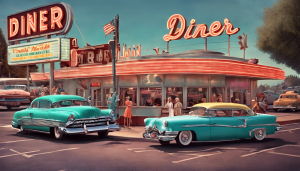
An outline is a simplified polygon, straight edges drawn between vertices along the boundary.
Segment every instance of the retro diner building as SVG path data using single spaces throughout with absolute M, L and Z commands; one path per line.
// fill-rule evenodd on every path
M 221 94 L 223 101 L 228 102 L 233 97 L 243 104 L 251 105 L 251 101 L 255 95 L 257 88 L 257 80 L 270 80 L 284 79 L 285 75 L 284 71 L 278 68 L 255 64 L 248 63 L 248 60 L 240 58 L 227 56 L 220 52 L 197 50 L 193 50 L 175 54 L 166 54 L 120 58 L 116 64 L 118 91 L 120 96 L 119 109 L 120 116 L 122 116 L 125 110 L 124 101 L 126 96 L 130 96 L 133 103 L 132 110 L 133 117 L 137 115 L 140 121 L 145 117 L 162 116 L 162 109 L 166 102 L 167 97 L 179 97 L 183 104 L 183 108 L 190 107 L 193 103 L 197 103 L 199 99 L 205 98 L 206 102 L 212 101 L 213 93 L 217 95 Z M 94 106 L 102 107 L 106 106 L 106 101 L 113 86 L 112 77 L 112 65 L 109 63 L 105 65 L 93 64 L 83 64 L 78 67 L 65 67 L 54 72 L 55 81 L 63 81 L 64 87 L 68 94 L 73 94 L 80 95 L 86 98 L 91 94 Z M 49 80 L 49 73 L 31 73 L 31 79 L 34 81 L 44 81 Z M 156 106 L 147 106 L 152 100 Z M 86 89 L 83 88 L 82 84 L 86 84 Z
M 120 47 L 117 48 L 117 57 L 116 68 L 118 91 L 120 100 L 119 105 L 119 115 L 122 116 L 125 110 L 125 97 L 130 96 L 132 103 L 133 125 L 143 125 L 143 119 L 146 117 L 160 117 L 164 112 L 167 97 L 172 97 L 173 101 L 178 96 L 185 110 L 196 103 L 216 101 L 218 96 L 223 101 L 230 102 L 232 98 L 242 104 L 250 105 L 257 92 L 257 81 L 271 79 L 271 80 L 284 79 L 285 75 L 284 71 L 278 68 L 250 63 L 245 59 L 225 55 L 224 53 L 206 50 L 207 46 L 206 44 L 204 50 L 191 50 L 175 54 L 169 53 L 164 53 L 155 55 L 141 56 L 141 45 L 131 50 L 123 47 L 123 55 L 121 56 Z M 60 61 L 62 68 L 54 71 L 54 80 L 57 82 L 63 82 L 64 88 L 68 94 L 80 95 L 86 98 L 92 96 L 92 105 L 101 108 L 106 108 L 107 104 L 107 100 L 113 87 L 111 55 L 110 45 L 106 44 L 94 46 L 89 46 L 80 48 L 76 47 L 76 39 L 72 39 L 70 47 L 70 60 Z M 202 37 L 207 43 L 207 37 L 218 36 L 226 32 L 230 41 L 230 35 L 236 34 L 240 28 L 234 28 L 228 19 L 225 19 L 223 27 L 220 21 L 213 22 L 209 28 L 204 24 L 196 25 L 196 21 L 192 19 L 188 28 L 186 26 L 186 21 L 184 17 L 178 14 L 174 14 L 169 19 L 167 23 L 167 27 L 171 32 L 163 37 L 166 42 L 183 38 L 188 39 Z M 50 73 L 30 73 L 31 81 L 46 81 L 50 79 Z M 178 23 L 181 23 L 181 27 L 177 28 Z M 243 41 L 244 49 L 247 47 Z

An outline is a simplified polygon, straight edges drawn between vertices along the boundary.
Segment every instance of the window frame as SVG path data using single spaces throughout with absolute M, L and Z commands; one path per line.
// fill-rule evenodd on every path
M 247 112 L 249 114 L 246 116 L 253 116 L 255 115 L 250 115 L 249 112 L 243 109 L 233 108 L 216 108 L 214 109 L 208 109 L 207 112 L 207 116 L 211 118 L 215 118 L 215 116 L 211 116 L 209 113 L 209 111 L 224 110 L 231 110 L 231 116 L 225 116 L 228 117 L 233 117 L 231 118 L 238 117 L 244 117 L 242 116 L 234 116 L 233 114 L 233 110 L 243 110 Z M 255 114 L 254 111 L 253 113 Z M 250 108 L 249 110 L 251 110 Z
M 209 96 L 208 98 L 209 94 L 209 87 L 204 87 L 206 86 L 201 87 L 200 85 L 200 87 L 194 86 L 189 86 L 191 87 L 186 87 L 186 89 L 187 97 L 186 95 L 187 99 L 186 97 L 187 102 L 186 106 L 188 106 L 189 103 L 188 98 L 188 89 L 191 88 L 203 88 L 201 89 L 206 88 L 207 89 L 206 94 L 206 102 L 204 103 L 208 103 L 209 101 Z
M 136 105 L 133 105 L 133 102 L 131 101 L 132 102 L 132 106 L 136 106 L 134 107 L 138 106 L 138 102 L 139 103 L 137 100 L 138 96 L 138 87 L 136 86 L 132 87 L 128 86 L 123 86 L 125 87 L 119 87 L 119 92 L 118 91 L 119 98 L 121 94 L 120 93 L 121 93 L 121 89 L 123 88 L 127 88 L 127 89 L 131 88 L 136 89 L 136 101 L 137 101 Z M 123 104 L 122 106 L 118 104 L 118 106 L 122 107 L 126 107 L 125 101 L 126 101 L 126 97 L 122 97 L 124 98 L 122 99 L 123 101 L 124 99 Z M 121 102 L 121 98 L 119 102 L 120 103 Z
M 39 100 L 38 107 L 36 108 L 41 109 L 50 109 L 52 105 L 52 102 L 48 100 Z M 50 103 L 50 107 L 48 108 L 40 108 L 40 103 L 41 101 L 45 101 Z
M 39 100 L 35 101 L 36 102 L 31 103 L 30 108 L 33 109 L 38 109 L 39 103 L 40 100 Z M 37 103 L 37 107 L 35 108 L 32 107 L 33 103 Z

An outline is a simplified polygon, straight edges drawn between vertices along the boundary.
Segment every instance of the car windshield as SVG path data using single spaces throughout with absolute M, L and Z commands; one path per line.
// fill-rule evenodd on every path
M 283 95 L 285 96 L 281 96 L 280 98 L 285 98 L 294 99 L 298 98 L 294 95 Z
M 65 101 L 61 101 L 53 103 L 52 107 L 54 108 L 61 107 L 77 106 L 90 106 L 90 104 L 85 100 L 63 100 Z
M 189 114 L 193 116 L 206 116 L 206 111 L 205 113 L 206 109 L 205 107 L 194 107 L 196 108 L 192 108 L 190 113 Z

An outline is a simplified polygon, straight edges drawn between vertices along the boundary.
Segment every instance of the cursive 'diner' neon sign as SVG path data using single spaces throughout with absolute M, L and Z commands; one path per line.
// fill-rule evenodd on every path
M 198 38 L 202 37 L 203 38 L 214 36 L 219 36 L 225 31 L 227 35 L 233 35 L 239 32 L 241 30 L 238 28 L 234 28 L 233 26 L 227 18 L 224 19 L 224 23 L 223 27 L 221 21 L 216 21 L 211 24 L 209 28 L 208 28 L 206 24 L 200 24 L 196 25 L 196 21 L 197 20 L 193 19 L 190 21 L 190 25 L 186 30 L 186 20 L 182 15 L 178 14 L 173 14 L 168 20 L 167 24 L 167 28 L 170 29 L 170 33 L 163 36 L 164 41 L 178 40 L 184 37 L 185 39 Z M 179 22 L 181 23 L 181 27 L 177 28 Z M 193 31 L 195 27 L 195 31 L 193 33 Z M 209 29 L 208 31 L 206 30 Z

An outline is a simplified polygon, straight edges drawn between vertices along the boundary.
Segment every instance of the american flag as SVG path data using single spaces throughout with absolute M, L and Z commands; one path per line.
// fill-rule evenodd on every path
M 111 21 L 104 26 L 103 27 L 105 35 L 105 37 L 113 31 L 115 30 L 114 24 L 114 20 Z

